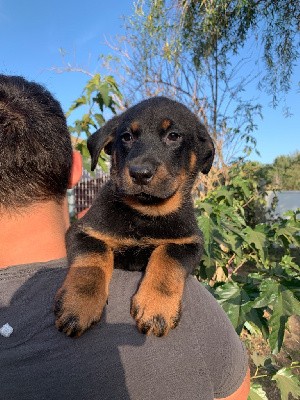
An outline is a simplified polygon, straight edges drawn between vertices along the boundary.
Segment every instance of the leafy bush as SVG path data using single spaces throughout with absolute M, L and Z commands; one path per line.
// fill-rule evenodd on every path
M 67 112 L 67 117 L 69 117 L 73 112 L 79 108 L 83 109 L 85 112 L 80 118 L 75 120 L 72 126 L 69 126 L 69 130 L 71 134 L 76 139 L 75 148 L 80 151 L 83 157 L 84 166 L 86 170 L 90 171 L 90 156 L 87 147 L 87 139 L 92 133 L 98 129 L 105 123 L 104 112 L 109 110 L 110 114 L 116 114 L 116 110 L 119 106 L 117 100 L 121 100 L 122 96 L 116 83 L 112 76 L 107 76 L 101 77 L 100 74 L 96 74 L 90 78 L 83 89 L 82 96 L 75 100 Z M 107 169 L 106 162 L 106 158 L 103 152 L 101 152 L 98 163 L 105 172 Z
M 287 400 L 289 392 L 297 398 L 300 394 L 300 380 L 291 372 L 298 364 L 292 364 L 287 368 L 278 368 L 275 355 L 281 350 L 289 316 L 300 315 L 300 267 L 294 257 L 295 248 L 299 250 L 300 240 L 300 210 L 287 212 L 286 218 L 252 225 L 249 216 L 252 220 L 258 206 L 260 210 L 264 200 L 259 192 L 255 181 L 244 177 L 242 170 L 232 169 L 229 183 L 210 192 L 204 201 L 196 201 L 196 210 L 198 221 L 204 236 L 205 250 L 199 268 L 196 273 L 199 280 L 204 281 L 228 315 L 238 334 L 245 330 L 251 335 L 260 333 L 267 342 L 270 349 L 270 356 L 264 368 L 267 378 L 275 381 L 283 399 Z M 264 389 L 252 379 L 250 399 L 267 399 Z

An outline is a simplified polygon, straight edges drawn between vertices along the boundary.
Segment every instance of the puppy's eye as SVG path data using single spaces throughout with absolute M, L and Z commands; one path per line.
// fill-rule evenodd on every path
M 174 142 L 178 141 L 181 137 L 181 135 L 179 133 L 175 132 L 171 132 L 167 135 L 166 139 L 167 143 L 168 141 L 170 142 Z
M 130 134 L 132 133 L 126 132 L 122 134 L 121 138 L 124 143 L 129 143 L 133 141 L 133 136 Z

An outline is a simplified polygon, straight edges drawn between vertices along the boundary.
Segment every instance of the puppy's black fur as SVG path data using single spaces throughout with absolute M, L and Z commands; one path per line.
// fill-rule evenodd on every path
M 208 173 L 213 161 L 214 147 L 211 139 L 195 115 L 182 104 L 163 97 L 154 97 L 138 104 L 110 120 L 87 141 L 92 160 L 92 170 L 96 167 L 100 152 L 103 148 L 111 157 L 111 179 L 102 189 L 87 214 L 70 228 L 67 234 L 67 249 L 70 268 L 64 283 L 57 293 L 55 306 L 56 326 L 70 336 L 78 336 L 99 319 L 107 300 L 109 283 L 114 268 L 146 271 L 137 293 L 132 297 L 131 312 L 141 332 L 161 336 L 177 325 L 180 317 L 180 307 L 185 279 L 198 264 L 202 253 L 202 237 L 194 215 L 191 191 L 198 172 Z

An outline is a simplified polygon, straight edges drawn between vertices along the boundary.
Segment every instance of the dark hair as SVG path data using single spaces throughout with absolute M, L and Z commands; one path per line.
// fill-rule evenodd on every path
M 6 76 L 0 74 L 0 208 L 6 209 L 28 205 L 37 201 L 52 200 L 61 201 L 66 194 L 70 176 L 72 161 L 72 148 L 70 135 L 67 126 L 65 117 L 59 102 L 42 86 L 34 82 L 29 82 L 22 77 L 16 76 Z

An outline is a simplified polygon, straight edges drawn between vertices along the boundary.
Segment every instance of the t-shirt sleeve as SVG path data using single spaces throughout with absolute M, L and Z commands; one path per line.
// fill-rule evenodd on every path
M 236 391 L 242 384 L 247 372 L 248 366 L 248 359 L 245 347 L 234 329 L 229 319 L 221 307 L 205 287 L 194 278 L 190 277 L 187 282 L 186 289 L 186 299 L 189 304 L 184 312 L 189 312 L 192 323 L 192 328 L 198 344 L 199 353 L 200 352 L 208 370 L 214 390 L 214 398 L 220 398 L 227 397 Z

